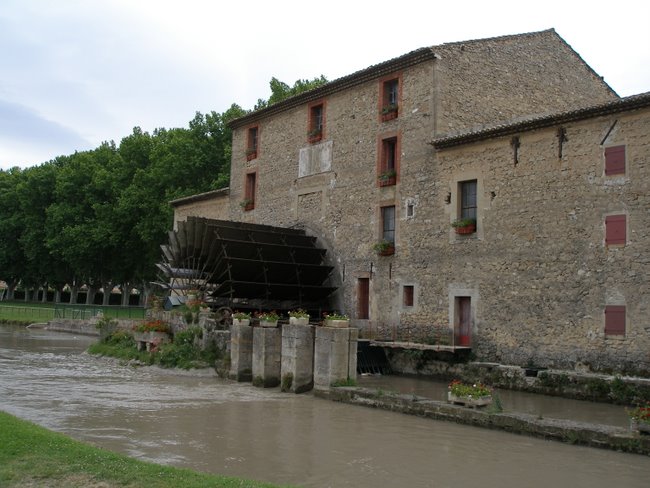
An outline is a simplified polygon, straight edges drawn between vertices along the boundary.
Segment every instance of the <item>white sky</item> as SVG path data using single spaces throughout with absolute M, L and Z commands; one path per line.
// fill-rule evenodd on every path
M 0 0 L 0 169 L 39 164 L 60 155 L 97 147 L 104 140 L 121 141 L 136 125 L 149 132 L 158 127 L 186 127 L 196 112 L 225 111 L 233 102 L 250 109 L 257 99 L 270 96 L 269 81 L 274 76 L 291 85 L 298 79 L 324 75 L 331 80 L 422 47 L 450 42 L 543 30 L 553 27 L 621 97 L 650 91 L 650 2 L 646 0 L 590 1 L 548 0 L 536 2 L 517 0 L 385 1 L 324 0 L 317 2 L 300 1 L 232 0 L 228 3 L 197 0 Z

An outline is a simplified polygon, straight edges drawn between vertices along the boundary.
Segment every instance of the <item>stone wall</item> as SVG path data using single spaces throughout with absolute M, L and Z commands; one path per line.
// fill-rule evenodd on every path
M 405 331 L 425 337 L 452 331 L 458 319 L 458 296 L 471 299 L 471 347 L 480 359 L 525 364 L 530 361 L 547 366 L 650 370 L 648 335 L 648 285 L 647 180 L 648 114 L 623 114 L 567 124 L 563 156 L 559 157 L 558 127 L 520 133 L 516 160 L 510 136 L 436 152 L 428 142 L 437 134 L 534 114 L 551 112 L 609 100 L 616 96 L 552 30 L 539 33 L 434 47 L 438 57 L 330 94 L 322 100 L 325 117 L 323 139 L 317 144 L 308 143 L 309 104 L 292 106 L 252 121 L 258 129 L 258 155 L 248 162 L 246 155 L 248 126 L 234 127 L 228 216 L 233 220 L 290 227 L 304 227 L 327 247 L 341 287 L 332 305 L 349 314 L 363 335 L 380 335 L 399 340 Z M 458 182 L 476 179 L 478 188 L 478 230 L 468 237 L 458 237 L 450 226 L 459 211 Z M 607 249 L 603 244 L 604 215 L 622 211 L 630 217 L 630 244 L 620 249 Z M 603 178 L 603 145 L 628 143 L 631 173 L 624 178 Z M 627 304 L 630 326 L 625 338 L 603 337 L 603 305 L 622 300 Z M 396 253 L 382 258 L 372 248 L 382 237 L 381 207 L 394 205 L 396 212 Z M 380 187 L 377 180 L 383 139 L 397 137 L 396 185 Z M 393 77 L 400 81 L 399 116 L 383 123 L 379 115 L 382 81 Z M 255 209 L 245 212 L 238 204 L 244 199 L 246 174 L 256 173 Z M 357 308 L 360 278 L 370 282 L 369 319 L 360 319 Z M 404 305 L 405 285 L 414 287 L 414 304 Z

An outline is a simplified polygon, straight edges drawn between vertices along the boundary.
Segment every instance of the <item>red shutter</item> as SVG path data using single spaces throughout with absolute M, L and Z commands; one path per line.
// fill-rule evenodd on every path
M 605 174 L 608 175 L 625 174 L 625 145 L 611 147 L 605 148 Z
M 605 307 L 605 335 L 625 335 L 625 321 L 626 315 L 625 306 L 614 306 L 610 305 Z
M 626 215 L 613 215 L 611 216 L 606 216 L 605 222 L 606 230 L 606 244 L 609 245 L 626 244 Z

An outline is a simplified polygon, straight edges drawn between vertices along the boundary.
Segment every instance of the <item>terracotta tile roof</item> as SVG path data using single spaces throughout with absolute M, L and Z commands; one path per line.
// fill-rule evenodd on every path
M 176 199 L 169 202 L 172 207 L 174 207 L 200 201 L 209 200 L 216 197 L 221 196 L 225 196 L 229 194 L 229 188 L 223 188 L 225 189 L 214 190 L 202 193 Z
M 527 33 L 501 36 L 489 38 L 453 42 L 417 49 L 406 54 L 355 72 L 327 83 L 315 89 L 304 92 L 272 105 L 245 115 L 230 122 L 229 126 L 233 129 L 250 124 L 262 118 L 276 114 L 297 106 L 317 100 L 331 94 L 404 69 L 422 62 L 434 59 L 437 51 L 443 51 L 447 48 L 462 45 L 505 41 L 540 36 L 556 36 L 564 42 L 553 28 L 541 31 Z
M 553 114 L 542 115 L 483 128 L 452 135 L 447 135 L 434 139 L 429 143 L 437 149 L 442 149 L 496 137 L 511 135 L 532 130 L 544 128 L 599 116 L 606 115 L 643 108 L 650 107 L 650 92 L 631 96 L 589 107 L 576 109 Z

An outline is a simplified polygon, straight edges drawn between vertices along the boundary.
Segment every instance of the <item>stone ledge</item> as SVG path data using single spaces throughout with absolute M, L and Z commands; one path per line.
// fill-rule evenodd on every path
M 650 455 L 650 436 L 641 436 L 619 427 L 557 419 L 539 418 L 529 414 L 513 413 L 490 413 L 417 396 L 382 392 L 370 389 L 354 387 L 338 387 L 325 390 L 314 390 L 315 396 L 345 403 L 366 406 L 438 420 L 442 420 L 525 435 L 574 444 L 639 454 Z

